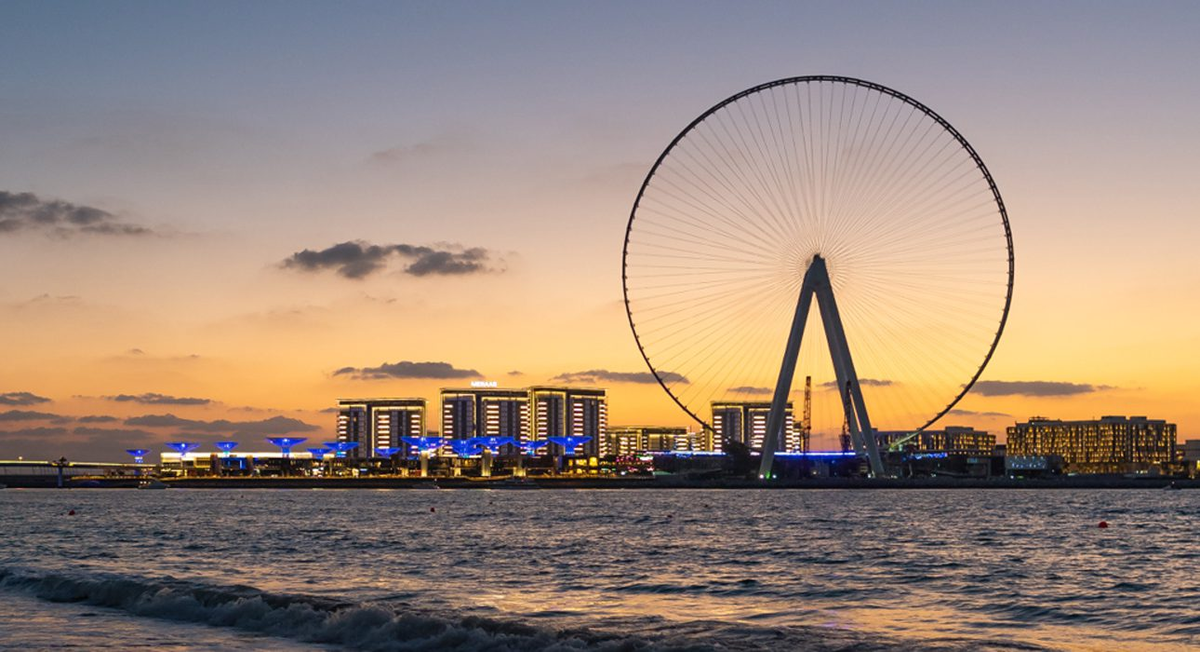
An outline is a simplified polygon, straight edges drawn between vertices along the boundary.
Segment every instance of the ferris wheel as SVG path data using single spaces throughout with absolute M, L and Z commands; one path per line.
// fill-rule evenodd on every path
M 1014 266 L 1011 231 L 1001 195 L 982 160 L 961 134 L 932 110 L 904 94 L 875 83 L 839 76 L 807 76 L 772 81 L 733 95 L 701 114 L 673 139 L 651 167 L 633 205 L 623 249 L 623 286 L 628 319 L 641 353 L 663 389 L 696 421 L 709 427 L 710 407 L 718 401 L 771 401 L 760 469 L 767 476 L 783 427 L 794 378 L 806 377 L 815 389 L 811 427 L 815 441 L 829 441 L 847 429 L 875 475 L 884 474 L 874 430 L 922 431 L 948 413 L 974 384 L 995 351 L 1011 306 Z

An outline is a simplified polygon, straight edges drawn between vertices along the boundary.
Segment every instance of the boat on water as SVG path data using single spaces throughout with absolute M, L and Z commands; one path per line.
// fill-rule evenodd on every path
M 170 486 L 156 479 L 151 478 L 143 480 L 138 484 L 137 489 L 142 490 L 158 490 L 171 488 Z

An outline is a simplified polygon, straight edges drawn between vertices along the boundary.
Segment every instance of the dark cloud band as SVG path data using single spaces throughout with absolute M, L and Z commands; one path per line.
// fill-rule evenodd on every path
M 174 405 L 181 406 L 206 405 L 212 403 L 211 399 L 191 397 L 179 397 L 157 393 L 145 393 L 136 395 L 122 394 L 111 396 L 106 396 L 105 399 L 116 402 L 130 402 L 151 405 Z
M 313 272 L 333 269 L 344 278 L 361 279 L 384 269 L 391 258 L 405 261 L 404 273 L 417 277 L 432 276 L 463 275 L 501 271 L 495 267 L 490 251 L 479 247 L 465 248 L 458 245 L 446 244 L 433 247 L 404 244 L 376 245 L 361 241 L 348 241 L 320 250 L 306 249 L 296 253 L 281 263 L 282 268 Z
M 1009 396 L 1050 397 L 1072 396 L 1113 389 L 1109 386 L 1055 381 L 989 381 L 977 381 L 972 388 L 971 392 L 986 397 Z
M 480 377 L 480 373 L 473 369 L 459 369 L 447 362 L 421 362 L 402 361 L 395 363 L 384 363 L 378 366 L 361 368 L 351 367 L 344 367 L 334 372 L 334 376 L 347 375 L 355 378 L 372 380 L 393 378 L 398 379 L 462 379 Z
M 592 384 L 608 382 L 617 383 L 652 384 L 658 382 L 654 375 L 649 372 L 620 372 L 601 369 L 594 369 L 586 371 L 562 373 L 552 378 L 552 382 L 575 383 L 587 383 Z M 687 378 L 680 374 L 673 372 L 658 372 L 664 383 L 680 383 L 685 384 L 689 382 Z
M 43 199 L 32 193 L 14 193 L 0 190 L 0 235 L 25 231 L 36 231 L 58 236 L 69 236 L 87 234 L 122 236 L 135 236 L 151 234 L 150 230 L 141 226 L 123 222 L 115 215 L 105 210 L 58 200 Z

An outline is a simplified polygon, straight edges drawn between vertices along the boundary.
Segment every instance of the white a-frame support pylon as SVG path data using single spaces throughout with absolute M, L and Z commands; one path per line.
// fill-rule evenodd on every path
M 847 422 L 857 454 L 867 458 L 872 476 L 883 477 L 884 469 L 852 359 L 824 259 L 818 255 L 813 258 L 804 277 L 796 310 L 775 389 L 762 448 L 759 474 L 761 478 L 770 478 L 774 453 L 781 439 L 787 400 L 794 374 L 804 330 L 814 295 L 817 300 Z

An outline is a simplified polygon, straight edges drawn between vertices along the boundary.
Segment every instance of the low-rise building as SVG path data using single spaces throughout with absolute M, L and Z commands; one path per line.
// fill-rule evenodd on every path
M 1149 419 L 1143 416 L 1105 416 L 1099 419 L 1067 421 L 1035 417 L 1007 428 L 1007 455 L 1017 457 L 1060 456 L 1069 473 L 1140 473 L 1165 470 L 1176 460 L 1176 425 L 1162 420 Z

